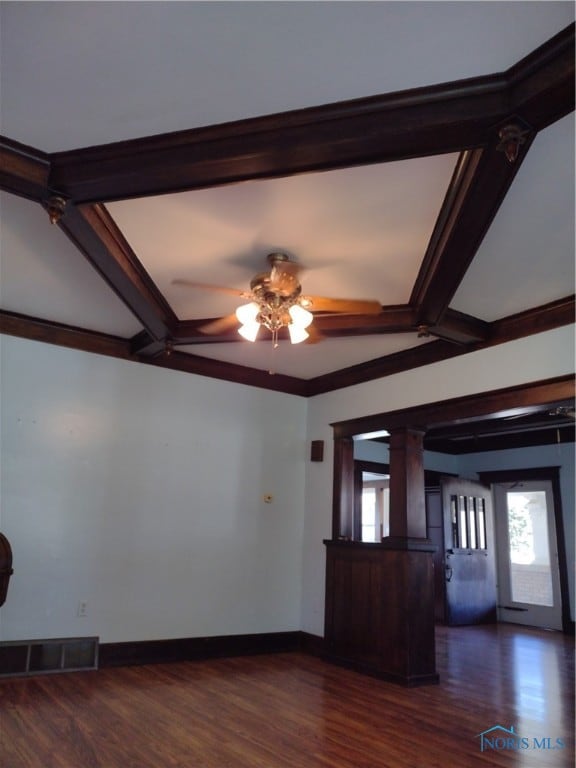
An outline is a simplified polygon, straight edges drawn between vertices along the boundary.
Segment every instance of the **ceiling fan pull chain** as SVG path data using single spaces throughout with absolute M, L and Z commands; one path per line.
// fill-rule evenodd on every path
M 274 365 L 276 357 L 276 351 L 279 345 L 278 338 L 278 329 L 271 330 L 272 336 L 272 349 L 270 354 L 270 358 L 269 375 L 275 375 Z

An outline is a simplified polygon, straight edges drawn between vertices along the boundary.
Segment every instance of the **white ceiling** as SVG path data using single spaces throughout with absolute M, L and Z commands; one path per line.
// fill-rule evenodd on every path
M 575 20 L 573 2 L 190 2 L 4 2 L 0 3 L 2 134 L 47 152 L 52 152 L 190 128 L 493 73 L 506 69 Z
M 512 65 L 575 20 L 572 2 L 12 2 L 0 2 L 0 131 L 10 138 L 50 153 L 498 72 Z M 375 298 L 388 305 L 407 301 L 457 156 L 449 155 L 244 184 L 110 204 L 108 208 L 136 253 L 181 320 L 231 313 L 238 302 L 215 293 L 192 291 L 171 284 L 175 277 L 245 289 L 270 250 L 285 250 L 306 267 L 302 277 L 304 292 L 344 298 Z M 574 284 L 574 118 L 570 115 L 539 134 L 452 304 L 453 308 L 489 321 L 568 295 Z M 1 308 L 128 338 L 142 327 L 38 206 L 6 194 L 1 196 Z M 424 343 L 414 333 L 323 341 L 321 345 L 294 347 L 282 344 L 273 365 L 276 372 L 309 378 Z M 190 352 L 268 370 L 271 352 L 268 345 L 241 343 L 192 346 Z

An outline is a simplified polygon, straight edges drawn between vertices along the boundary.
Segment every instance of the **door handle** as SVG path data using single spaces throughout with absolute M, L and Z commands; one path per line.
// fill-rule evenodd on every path
M 453 570 L 451 566 L 447 564 L 446 566 L 445 564 L 445 576 L 446 582 L 450 582 L 452 578 L 453 572 Z

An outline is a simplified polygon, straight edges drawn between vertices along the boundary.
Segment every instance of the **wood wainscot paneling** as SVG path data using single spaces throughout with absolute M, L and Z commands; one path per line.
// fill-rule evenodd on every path
M 425 543 L 394 540 L 374 544 L 348 541 L 328 540 L 324 542 L 327 549 L 326 612 L 325 623 L 325 658 L 371 675 L 410 686 L 439 682 L 435 667 L 433 569 L 432 557 L 433 547 Z

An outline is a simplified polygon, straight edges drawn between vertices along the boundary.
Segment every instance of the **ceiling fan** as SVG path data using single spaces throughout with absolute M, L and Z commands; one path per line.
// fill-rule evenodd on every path
M 173 284 L 186 286 L 198 289 L 224 292 L 248 300 L 247 304 L 240 305 L 234 313 L 218 318 L 203 325 L 200 330 L 207 335 L 223 333 L 240 324 L 238 331 L 246 340 L 255 341 L 262 326 L 271 332 L 274 347 L 278 347 L 278 332 L 283 328 L 287 328 L 292 344 L 308 340 L 319 341 L 322 335 L 310 328 L 314 311 L 329 314 L 378 314 L 382 312 L 382 305 L 376 300 L 342 299 L 303 295 L 298 275 L 301 268 L 284 253 L 274 252 L 267 255 L 269 270 L 255 275 L 252 279 L 248 291 L 179 279 L 174 280 Z

